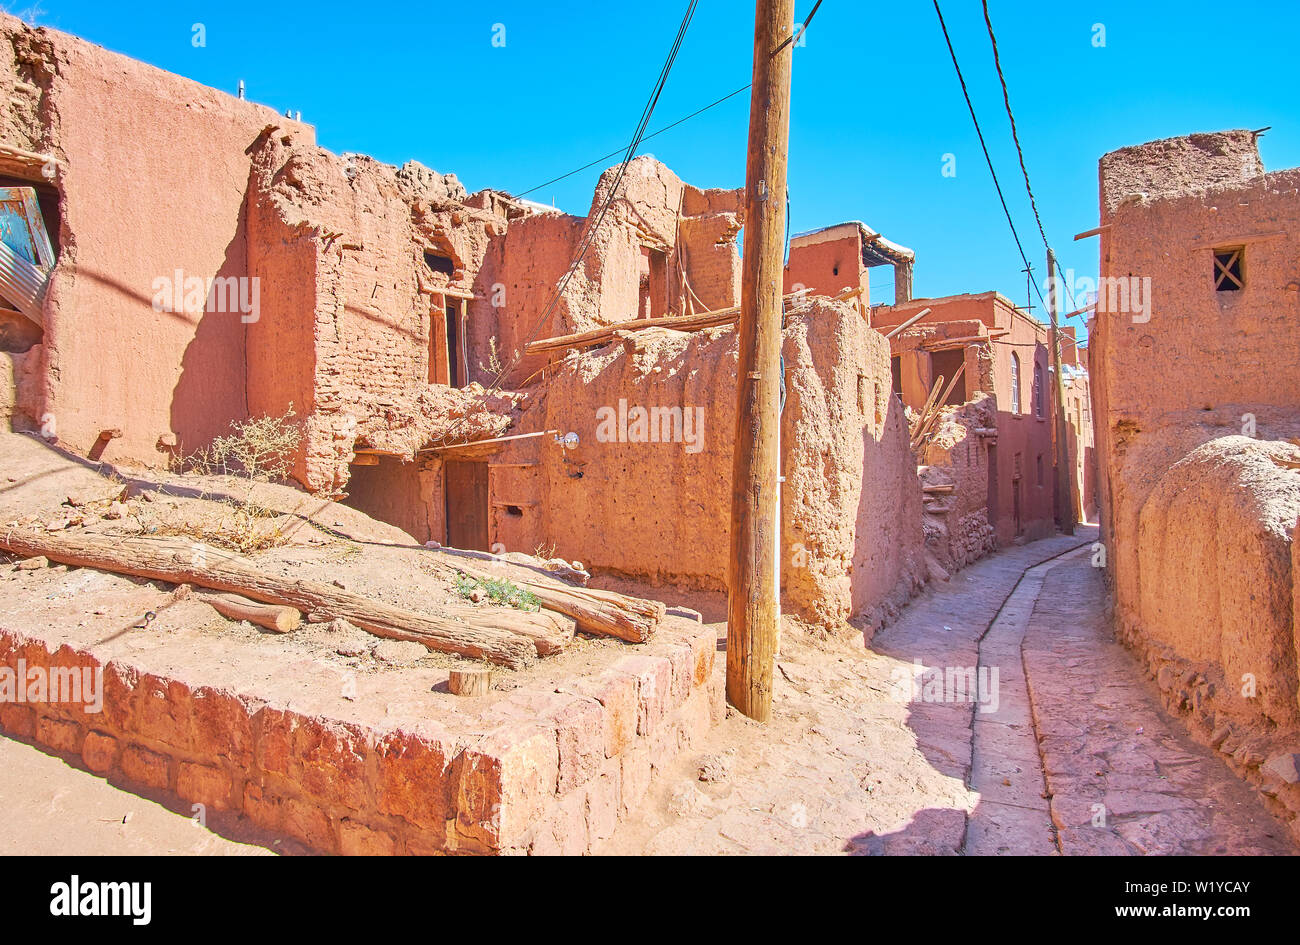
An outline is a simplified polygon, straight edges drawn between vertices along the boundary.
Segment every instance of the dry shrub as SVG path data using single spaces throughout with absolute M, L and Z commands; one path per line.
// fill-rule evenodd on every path
M 201 475 L 226 477 L 231 486 L 229 492 L 218 493 L 205 485 L 198 506 L 188 510 L 180 520 L 159 520 L 153 523 L 155 533 L 188 537 L 245 554 L 283 545 L 288 541 L 286 522 L 290 517 L 265 505 L 257 499 L 255 489 L 258 482 L 281 482 L 287 479 L 302 438 L 301 426 L 291 406 L 279 417 L 264 416 L 231 423 L 231 434 L 217 438 L 206 448 L 185 458 L 181 464 L 184 471 Z

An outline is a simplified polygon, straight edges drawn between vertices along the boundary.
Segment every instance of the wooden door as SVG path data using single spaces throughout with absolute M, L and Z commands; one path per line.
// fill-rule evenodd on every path
M 486 462 L 448 460 L 445 465 L 444 475 L 446 503 L 447 545 L 457 549 L 488 551 L 488 467 Z

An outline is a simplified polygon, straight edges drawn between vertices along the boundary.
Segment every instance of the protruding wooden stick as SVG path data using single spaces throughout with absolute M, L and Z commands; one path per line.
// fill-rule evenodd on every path
M 233 620 L 245 620 L 276 633 L 288 633 L 298 628 L 301 622 L 301 613 L 293 607 L 258 603 L 238 595 L 215 593 L 204 593 L 196 596 L 213 607 L 221 615 Z
M 448 682 L 448 690 L 453 694 L 463 696 L 482 696 L 487 695 L 491 688 L 491 675 L 488 670 L 480 668 L 457 668 L 451 670 Z

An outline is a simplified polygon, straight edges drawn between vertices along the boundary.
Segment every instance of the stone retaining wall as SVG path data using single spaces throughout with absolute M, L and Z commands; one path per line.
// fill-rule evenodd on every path
M 583 853 L 612 834 L 620 818 L 641 801 L 656 769 L 699 740 L 725 713 L 722 666 L 715 673 L 716 633 L 697 626 L 665 629 L 662 638 L 567 686 L 520 688 L 498 698 L 464 699 L 463 726 L 425 720 L 384 726 L 312 714 L 224 688 L 197 685 L 151 670 L 138 659 L 118 656 L 101 663 L 91 650 L 0 627 L 0 666 L 54 668 L 89 668 L 103 673 L 103 710 L 91 715 L 79 704 L 5 702 L 0 707 L 3 731 L 80 762 L 91 772 L 174 794 L 193 804 L 241 814 L 262 828 L 291 836 L 322 852 L 349 854 L 520 853 Z

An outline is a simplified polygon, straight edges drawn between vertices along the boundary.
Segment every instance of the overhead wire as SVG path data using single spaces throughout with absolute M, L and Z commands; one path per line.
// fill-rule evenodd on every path
M 999 180 L 963 74 L 945 21 L 938 0 L 932 0 L 954 68 L 969 112 L 1005 216 L 1017 248 L 1027 271 L 1032 272 L 1033 268 L 1025 251 Z M 1046 306 L 1046 302 L 1036 282 L 1030 277 L 1030 283 L 1041 302 Z
M 699 0 L 690 0 L 672 45 L 644 108 L 632 139 L 627 147 L 614 179 L 592 224 L 587 227 L 574 259 L 559 282 L 529 334 L 508 364 L 500 368 L 487 392 L 499 390 L 504 379 L 522 358 L 528 344 L 532 342 L 553 316 L 556 305 L 584 260 L 606 215 L 616 199 L 627 168 L 645 136 L 646 129 L 668 79 L 694 15 Z M 463 416 L 460 422 L 440 438 L 441 443 L 449 442 L 469 418 Z

